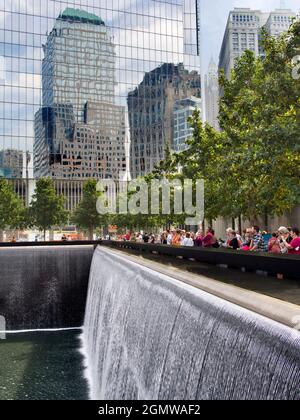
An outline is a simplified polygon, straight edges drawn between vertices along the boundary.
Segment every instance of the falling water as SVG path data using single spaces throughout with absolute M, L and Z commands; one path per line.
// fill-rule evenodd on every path
M 95 253 L 91 271 L 83 339 L 87 357 L 92 399 L 189 399 L 277 399 L 300 400 L 300 336 L 293 330 L 201 291 L 129 261 L 110 251 L 98 248 Z

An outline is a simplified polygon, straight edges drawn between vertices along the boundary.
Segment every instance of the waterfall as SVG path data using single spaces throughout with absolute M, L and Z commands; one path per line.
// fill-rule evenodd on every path
M 132 262 L 106 249 L 98 248 L 95 252 L 92 263 L 83 337 L 87 360 L 88 375 L 91 381 L 91 398 L 109 400 L 119 399 L 174 400 L 229 399 L 300 400 L 300 335 L 296 331 L 214 296 Z

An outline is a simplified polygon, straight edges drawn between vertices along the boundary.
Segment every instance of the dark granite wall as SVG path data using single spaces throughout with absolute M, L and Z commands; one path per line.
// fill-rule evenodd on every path
M 94 250 L 93 246 L 61 247 L 4 248 L 0 249 L 0 316 L 4 316 L 6 320 L 6 330 L 62 328 L 82 327 L 83 323 L 91 262 Z

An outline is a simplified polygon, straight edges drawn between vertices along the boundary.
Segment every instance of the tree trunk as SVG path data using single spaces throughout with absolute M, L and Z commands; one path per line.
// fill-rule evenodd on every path
M 264 219 L 265 229 L 267 233 L 268 231 L 268 227 L 269 219 L 267 210 L 265 210 L 264 215 Z
M 92 227 L 90 227 L 88 233 L 88 237 L 89 241 L 93 241 L 94 237 L 94 228 Z
M 258 218 L 255 214 L 250 220 L 251 226 L 255 226 L 259 224 Z
M 0 230 L 0 242 L 4 242 L 4 231 L 2 230 Z
M 46 242 L 46 231 L 44 228 L 43 235 L 44 242 Z
M 235 230 L 236 228 L 235 218 L 232 218 L 232 229 Z
M 239 226 L 238 225 L 240 236 L 242 233 L 242 218 L 240 215 L 238 219 L 238 224 Z

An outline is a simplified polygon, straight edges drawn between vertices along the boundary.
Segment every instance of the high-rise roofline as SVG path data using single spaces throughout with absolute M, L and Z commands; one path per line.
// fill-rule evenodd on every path
M 80 9 L 68 8 L 67 8 L 59 15 L 59 19 L 68 21 L 86 23 L 92 24 L 100 26 L 100 25 L 105 26 L 105 24 L 103 20 L 98 16 Z

